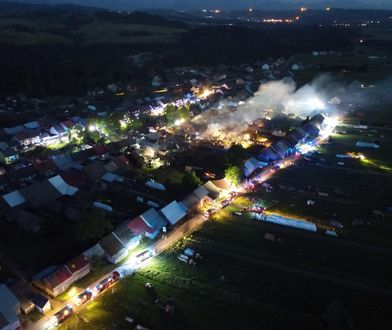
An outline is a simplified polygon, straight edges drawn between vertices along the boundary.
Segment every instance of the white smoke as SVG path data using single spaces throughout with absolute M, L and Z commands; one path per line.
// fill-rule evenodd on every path
M 261 85 L 256 93 L 242 104 L 238 105 L 234 111 L 223 103 L 221 110 L 212 112 L 208 111 L 198 118 L 199 123 L 204 121 L 207 127 L 204 135 L 213 136 L 222 135 L 222 133 L 233 135 L 245 130 L 249 125 L 255 121 L 266 117 L 267 115 L 271 117 L 281 114 L 293 114 L 300 117 L 305 117 L 313 114 L 325 109 L 330 98 L 326 92 L 331 81 L 330 76 L 321 76 L 310 83 L 305 85 L 298 89 L 295 83 L 292 79 L 285 79 L 277 81 L 271 81 Z

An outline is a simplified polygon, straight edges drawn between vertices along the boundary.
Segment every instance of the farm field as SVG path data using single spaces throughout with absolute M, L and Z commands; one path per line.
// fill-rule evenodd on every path
M 348 324 L 352 324 L 358 329 L 367 329 L 375 324 L 381 330 L 390 319 L 389 310 L 391 306 L 390 299 L 392 292 L 391 274 L 388 270 L 391 259 L 390 252 L 375 250 L 368 246 L 356 245 L 342 245 L 339 239 L 297 231 L 287 230 L 242 216 L 233 216 L 229 214 L 245 205 L 243 197 L 203 226 L 201 230 L 187 237 L 132 276 L 117 284 L 113 290 L 98 298 L 61 327 L 67 329 L 91 329 L 130 328 L 124 317 L 134 318 L 136 323 L 151 329 L 235 329 L 239 328 L 258 329 L 322 329 L 322 316 L 330 306 Z M 192 266 L 179 261 L 177 257 L 186 247 L 191 247 L 203 257 Z M 264 235 L 268 232 L 283 240 L 280 244 L 265 240 Z M 174 313 L 165 313 L 159 304 L 170 304 L 176 307 Z M 152 283 L 154 290 L 144 288 L 146 282 Z M 113 324 L 108 327 L 102 324 Z M 158 298 L 160 303 L 154 303 Z

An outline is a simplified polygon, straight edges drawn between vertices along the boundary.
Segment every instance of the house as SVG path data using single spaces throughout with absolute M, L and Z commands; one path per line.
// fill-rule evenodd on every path
M 249 176 L 257 169 L 268 165 L 268 163 L 264 162 L 262 162 L 253 157 L 248 159 L 247 159 L 244 164 L 244 174 L 247 178 Z
M 38 208 L 43 206 L 49 202 L 59 199 L 63 195 L 47 180 L 22 188 L 20 192 L 24 197 L 30 205 L 31 204 L 34 208 Z
M 151 239 L 154 239 L 167 223 L 166 222 L 161 216 L 154 208 L 150 208 L 149 210 L 145 212 L 140 216 L 147 225 L 154 230 L 152 233 L 148 232 L 145 235 Z
M 166 222 L 157 211 L 153 207 L 141 215 L 129 222 L 128 226 L 135 235 L 140 236 L 145 236 L 151 239 L 156 238 L 159 233 L 163 228 L 166 224 Z
M 6 285 L 2 284 L 0 286 L 0 330 L 14 330 L 20 328 L 20 322 L 18 316 L 20 312 L 20 303 L 14 294 L 10 291 Z
M 225 179 L 221 179 L 219 180 L 207 181 L 203 186 L 208 192 L 208 196 L 210 197 L 214 200 L 226 192 L 230 189 L 230 185 L 228 181 Z
M 0 150 L 0 162 L 7 165 L 14 163 L 19 160 L 19 155 L 17 151 L 11 148 L 6 148 L 8 149 Z
M 51 306 L 50 299 L 49 299 L 41 294 L 37 293 L 32 293 L 29 297 L 30 301 L 33 303 L 35 307 L 40 313 L 45 315 L 46 314 L 51 311 Z
M 50 296 L 55 297 L 64 292 L 68 289 L 73 282 L 72 272 L 65 266 L 61 266 L 61 267 L 53 271 L 52 272 L 53 268 L 51 267 L 47 269 L 33 277 L 33 284 L 45 292 Z
M 160 210 L 169 224 L 174 225 L 179 221 L 184 218 L 187 214 L 187 209 L 181 204 L 174 200 L 174 201 L 170 203 L 164 207 Z
M 57 175 L 47 180 L 53 185 L 53 186 L 62 196 L 66 195 L 71 196 L 75 195 L 78 191 L 78 188 L 72 186 L 65 182 L 61 176 L 59 175 Z
M 18 134 L 18 133 L 22 133 L 24 131 L 24 127 L 21 125 L 16 126 L 7 128 L 4 128 L 4 132 L 8 135 L 13 135 L 11 136 Z
M 83 169 L 86 175 L 90 180 L 95 181 L 99 180 L 106 172 L 106 170 L 103 163 L 99 162 L 98 160 L 87 165 L 85 165 Z
M 139 245 L 141 239 L 141 235 L 135 235 L 129 227 L 127 221 L 126 221 L 116 228 L 113 232 L 113 233 L 120 241 L 125 247 L 128 251 L 132 250 L 133 249 L 137 246 Z
M 201 186 L 196 189 L 189 195 L 181 201 L 181 204 L 184 205 L 189 212 L 195 210 L 205 202 L 213 202 L 213 200 L 208 196 L 209 192 L 204 186 Z
M 53 161 L 57 167 L 58 169 L 65 170 L 69 169 L 74 163 L 73 159 L 68 155 L 59 155 L 61 156 L 57 156 L 53 157 Z
M 316 136 L 318 135 L 320 130 L 319 129 L 316 125 L 316 124 L 311 121 L 307 123 L 301 128 L 309 135 L 312 136 Z
M 50 296 L 55 297 L 64 292 L 75 282 L 83 277 L 88 274 L 91 270 L 91 266 L 86 256 L 81 255 L 62 266 L 58 268 L 52 266 L 46 269 L 33 277 L 33 284 L 45 292 Z
M 35 232 L 39 232 L 41 224 L 44 220 L 40 217 L 29 212 L 21 209 L 16 208 L 12 208 L 6 213 L 5 217 L 7 221 L 14 223 L 21 228 L 28 231 Z
M 128 250 L 127 249 L 117 237 L 115 234 L 111 233 L 110 234 L 106 236 L 99 241 L 99 244 L 104 251 L 107 259 L 110 263 L 116 264 L 120 261 L 124 259 L 128 254 Z
M 87 257 L 81 255 L 68 262 L 65 266 L 70 270 L 71 274 L 72 272 L 73 282 L 75 282 L 87 275 L 91 270 L 91 266 L 89 261 Z
M 263 162 L 268 162 L 273 161 L 279 159 L 279 156 L 272 148 L 268 147 L 264 149 L 263 149 L 261 153 L 256 158 Z
M 269 147 L 281 158 L 283 158 L 286 156 L 290 153 L 290 149 L 283 141 L 279 141 L 274 143 Z
M 38 131 L 34 132 L 26 132 L 18 133 L 14 138 L 20 146 L 25 147 L 31 146 L 32 145 L 36 145 L 40 143 L 41 141 L 40 132 Z

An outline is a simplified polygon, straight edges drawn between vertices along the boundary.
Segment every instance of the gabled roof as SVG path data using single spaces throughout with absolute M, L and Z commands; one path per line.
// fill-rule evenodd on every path
M 217 180 L 213 180 L 212 182 L 218 189 L 223 190 L 229 190 L 230 188 L 230 183 L 224 178 Z
M 88 177 L 93 181 L 95 181 L 101 178 L 106 172 L 104 165 L 100 162 L 97 161 L 84 166 L 84 170 Z
M 75 187 L 82 187 L 85 183 L 86 179 L 83 173 L 83 172 L 80 171 L 76 169 L 69 169 L 69 170 L 60 174 L 64 181 L 69 185 Z
M 269 147 L 263 149 L 261 153 L 256 157 L 260 160 L 268 162 L 268 161 L 275 160 L 279 158 L 279 155 L 273 150 Z
M 193 193 L 201 200 L 202 199 L 208 195 L 208 191 L 203 185 L 201 186 L 196 189 L 195 189 Z
M 37 129 L 41 126 L 40 125 L 38 121 L 30 121 L 32 122 L 28 122 L 24 124 L 24 128 L 25 127 L 29 129 Z
M 58 175 L 49 179 L 48 180 L 57 190 L 61 195 L 65 195 L 72 196 L 77 193 L 78 189 L 72 186 L 67 184 L 60 175 Z
M 184 198 L 181 202 L 187 209 L 188 210 L 192 208 L 197 205 L 200 201 L 202 199 L 199 199 L 197 195 L 195 193 L 191 193 L 191 194 Z
M 303 126 L 303 130 L 309 134 L 315 136 L 319 134 L 319 130 L 317 126 L 312 122 L 309 122 Z
M 21 193 L 30 204 L 35 207 L 40 207 L 50 201 L 54 201 L 62 196 L 58 190 L 47 180 L 25 187 L 20 190 Z
M 112 183 L 112 182 L 116 181 L 117 182 L 122 182 L 124 181 L 124 177 L 110 172 L 106 172 L 101 178 L 101 180 Z
M 16 223 L 19 226 L 27 230 L 29 230 L 33 231 L 37 229 L 39 229 L 40 223 L 44 221 L 43 220 L 42 218 L 27 211 L 16 208 L 12 208 L 7 212 L 6 217 L 9 220 Z
M 72 260 L 66 264 L 66 267 L 73 273 L 75 273 L 80 270 L 84 268 L 89 265 L 89 261 L 87 257 L 82 255 L 80 255 Z
M 154 208 L 150 208 L 149 210 L 145 212 L 140 216 L 147 225 L 155 230 L 158 230 L 163 228 L 166 224 L 166 222 L 161 216 Z
M 125 247 L 117 237 L 112 233 L 110 233 L 110 234 L 106 236 L 99 241 L 99 244 L 105 252 L 106 254 L 110 256 L 114 256 L 124 249 L 125 249 Z
M 38 293 L 33 293 L 29 298 L 34 305 L 42 309 L 46 306 L 45 305 L 49 302 L 49 299 L 42 295 Z
M 94 149 L 93 148 L 89 148 L 87 149 L 81 150 L 72 154 L 71 156 L 75 161 L 80 162 L 84 161 L 88 159 L 96 156 L 96 153 Z
M 13 191 L 13 192 L 3 195 L 3 198 L 7 203 L 10 207 L 14 207 L 22 204 L 27 201 L 26 200 L 25 197 L 17 190 Z
M 73 161 L 71 157 L 67 155 L 62 155 L 58 157 L 54 157 L 53 160 L 56 165 L 59 169 L 65 170 L 69 168 L 73 165 Z
M 129 222 L 128 225 L 128 226 L 135 236 L 136 235 L 142 235 L 147 232 L 149 233 L 153 233 L 154 231 L 154 229 L 148 226 L 140 216 L 137 217 Z
M 323 122 L 325 118 L 324 117 L 322 114 L 317 114 L 312 117 L 311 117 L 310 121 L 314 123 L 319 129 L 320 127 Z
M 167 205 L 163 208 L 161 210 L 162 213 L 171 225 L 175 224 L 187 215 L 187 211 L 181 204 L 174 200 L 174 201 Z
M 218 198 L 221 191 L 221 190 L 216 187 L 211 181 L 207 181 L 203 186 L 208 192 L 208 195 L 212 198 L 214 199 Z
M 113 231 L 113 232 L 122 243 L 123 245 L 127 245 L 135 236 L 135 235 L 129 227 L 129 223 L 128 222 L 124 222 Z
M 53 289 L 54 289 L 66 281 L 71 277 L 72 277 L 72 273 L 66 266 L 62 266 L 55 271 L 44 278 L 42 280 L 48 288 Z
M 51 158 L 46 159 L 42 159 L 36 158 L 32 160 L 33 164 L 38 171 L 41 172 L 51 171 L 55 169 L 56 167 L 55 163 L 54 162 Z
M 24 131 L 24 127 L 21 125 L 16 126 L 7 128 L 4 128 L 4 132 L 8 135 L 15 135 Z

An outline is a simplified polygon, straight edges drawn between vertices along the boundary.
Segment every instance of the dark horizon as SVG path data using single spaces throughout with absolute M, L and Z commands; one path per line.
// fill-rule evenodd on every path
M 323 9 L 327 7 L 347 9 L 392 9 L 392 3 L 386 0 L 326 0 L 250 0 L 185 0 L 146 0 L 142 2 L 135 0 L 118 0 L 114 1 L 108 0 L 2 0 L 6 2 L 34 4 L 44 4 L 57 5 L 66 4 L 104 8 L 116 10 L 147 10 L 158 9 L 181 10 L 187 11 L 218 8 L 222 10 L 229 11 L 253 9 L 260 10 L 292 10 L 304 6 L 310 9 Z

